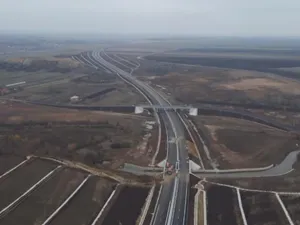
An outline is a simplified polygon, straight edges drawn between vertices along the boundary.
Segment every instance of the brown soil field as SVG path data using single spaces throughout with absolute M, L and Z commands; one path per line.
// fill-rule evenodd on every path
M 5 177 L 0 180 L 0 209 L 3 209 L 25 192 L 32 186 L 54 169 L 57 165 L 53 163 L 40 160 L 32 160 L 25 165 L 12 172 L 9 176 Z
M 107 81 L 105 80 L 101 83 L 100 81 L 88 82 L 81 80 L 71 80 L 66 79 L 53 82 L 48 82 L 41 84 L 37 84 L 33 86 L 29 87 L 24 87 L 24 89 L 15 93 L 5 95 L 6 98 L 12 98 L 29 101 L 39 101 L 44 103 L 55 104 L 69 104 L 71 96 L 79 96 L 80 100 L 77 104 L 94 105 L 127 105 L 140 104 L 145 103 L 144 97 L 139 94 L 135 89 L 120 81 Z M 107 90 L 110 89 L 112 90 L 106 93 L 105 90 Z M 96 93 L 100 93 L 98 95 L 92 96 Z M 102 90 L 104 93 L 100 94 Z
M 86 175 L 82 172 L 75 170 L 66 168 L 56 172 L 48 181 L 43 184 L 37 189 L 20 204 L 16 208 L 11 211 L 4 217 L 0 219 L 0 224 L 7 225 L 23 224 L 22 225 L 42 224 L 62 203 L 76 188 L 83 180 Z
M 300 209 L 299 211 L 300 196 L 298 195 L 293 195 L 289 196 L 281 195 L 281 199 L 283 202 L 294 223 L 294 224 L 299 225 L 300 223 Z
M 190 104 L 196 104 L 202 101 L 211 101 L 237 103 L 255 103 L 259 102 L 268 105 L 277 105 L 283 102 L 293 105 L 300 103 L 300 82 L 288 79 L 269 73 L 265 73 L 253 71 L 226 69 L 207 67 L 177 65 L 173 67 L 158 63 L 148 68 L 141 68 L 138 72 L 142 79 L 161 89 L 164 93 L 170 93 L 174 100 L 179 103 Z
M 22 85 L 20 85 L 24 88 L 48 83 L 62 81 L 69 81 L 77 77 L 78 76 L 82 76 L 82 74 L 64 74 L 57 72 L 44 72 L 46 71 L 35 72 L 17 71 L 11 72 L 3 70 L 0 69 L 0 80 L 1 86 L 20 82 L 24 81 L 27 83 Z
M 16 124 L 24 122 L 63 122 L 84 122 L 88 121 L 93 122 L 100 122 L 113 121 L 122 125 L 127 125 L 141 122 L 145 121 L 145 117 L 135 115 L 116 113 L 110 112 L 96 111 L 74 110 L 61 108 L 41 106 L 10 101 L 4 101 L 0 103 L 0 123 L 9 123 Z
M 0 60 L 0 84 L 0 95 L 5 95 L 6 98 L 15 98 L 30 101 L 40 101 L 48 103 L 59 103 L 63 104 L 70 103 L 70 97 L 75 95 L 80 97 L 80 104 L 97 105 L 120 105 L 145 103 L 145 99 L 132 87 L 126 84 L 122 81 L 114 74 L 110 74 L 102 70 L 97 70 L 85 67 L 76 61 L 69 58 L 59 58 L 52 57 L 45 59 L 40 58 L 35 59 L 27 58 L 28 59 L 20 58 L 14 59 L 4 65 Z M 5 88 L 5 94 L 1 93 L 5 85 L 25 81 L 26 83 L 16 87 Z M 112 91 L 101 93 L 99 92 L 112 88 Z M 99 93 L 97 96 L 92 94 Z M 87 95 L 90 97 L 86 99 Z
M 284 106 L 282 109 L 283 110 L 278 111 L 255 109 L 250 109 L 246 110 L 248 111 L 255 114 L 265 116 L 263 117 L 269 118 L 273 120 L 279 121 L 280 123 L 288 125 L 293 127 L 298 128 L 300 127 L 300 112 L 289 112 L 284 110 Z
M 0 175 L 4 174 L 6 172 L 14 167 L 26 159 L 25 157 L 21 157 L 9 155 L 0 155 Z
M 300 57 L 291 54 L 285 53 L 278 54 L 277 52 L 273 53 L 272 51 L 268 52 L 250 52 L 256 48 L 249 50 L 247 50 L 242 52 L 236 52 L 224 51 L 220 48 L 219 51 L 211 52 L 201 49 L 195 50 L 193 47 L 189 49 L 181 49 L 178 51 L 172 51 L 164 52 L 160 54 L 156 54 L 159 56 L 170 57 L 184 57 L 182 58 L 188 57 L 186 58 L 193 57 L 199 57 L 201 60 L 201 57 L 222 58 L 229 58 L 233 59 L 235 58 L 258 59 L 262 59 L 266 58 L 271 59 L 297 59 Z
M 207 220 L 209 225 L 219 224 L 224 225 L 230 224 L 231 225 L 238 225 L 242 224 L 242 220 L 240 212 L 238 206 L 237 196 L 234 189 L 218 186 L 214 185 L 209 187 L 208 186 L 207 195 Z
M 77 68 L 81 66 L 79 62 L 70 58 L 64 58 L 46 57 L 42 58 L 42 57 L 37 58 L 31 57 L 32 58 L 27 57 L 25 58 L 13 58 L 6 60 L 6 61 L 10 63 L 21 64 L 28 66 L 37 67 L 44 67 L 48 65 L 49 67 L 55 65 L 53 66 L 57 66 L 59 68 Z
M 12 154 L 20 156 L 26 156 L 29 154 L 35 154 L 41 156 L 59 157 L 83 162 L 95 165 L 106 165 L 111 168 L 117 168 L 122 165 L 125 161 L 145 165 L 149 164 L 156 148 L 157 127 L 152 121 L 145 117 L 133 115 L 95 111 L 81 111 L 29 105 L 21 103 L 7 102 L 4 104 L 0 104 L 2 110 L 0 110 L 0 121 L 3 125 L 0 131 L 0 152 L 3 154 Z
M 289 223 L 281 207 L 274 194 L 266 193 L 245 192 L 241 192 L 242 202 L 245 214 L 248 224 L 259 225 L 266 225 L 289 224 Z
M 62 225 L 77 225 L 75 224 L 82 225 L 87 225 L 91 224 L 98 214 L 108 198 L 113 189 L 114 183 L 104 179 L 96 177 L 91 177 L 87 182 L 77 194 L 70 202 L 49 224 Z
M 166 130 L 165 125 L 162 119 L 161 120 L 161 139 L 159 151 L 156 158 L 156 163 L 158 163 L 162 161 L 166 158 L 167 150 L 166 152 L 167 147 L 167 143 L 166 141 L 167 139 L 166 134 Z
M 121 191 L 118 197 L 115 202 L 110 209 L 103 222 L 102 225 L 108 225 L 131 224 L 135 224 L 141 212 L 143 206 L 148 195 L 149 189 L 145 188 L 141 188 L 125 186 Z M 129 204 L 130 202 L 130 206 L 129 208 Z
M 284 93 L 298 95 L 300 94 L 299 85 L 298 83 L 295 83 L 291 81 L 282 82 L 282 81 L 275 80 L 264 78 L 246 78 L 248 79 L 243 79 L 239 81 L 235 82 L 227 83 L 220 86 L 231 90 L 253 90 L 260 91 L 271 88 L 276 89 Z
M 295 135 L 255 123 L 243 120 L 222 117 L 206 116 L 199 116 L 194 119 L 204 138 L 208 144 L 212 158 L 218 163 L 221 168 L 241 168 L 262 167 L 281 162 L 289 152 L 294 151 L 297 147 L 298 139 Z

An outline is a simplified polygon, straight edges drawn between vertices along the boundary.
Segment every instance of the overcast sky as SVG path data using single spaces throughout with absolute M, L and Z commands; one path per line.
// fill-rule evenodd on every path
M 127 33 L 164 34 L 198 35 L 253 36 L 300 36 L 300 0 L 0 0 L 0 30 L 13 31 L 26 31 L 72 33 L 76 32 L 97 33 Z

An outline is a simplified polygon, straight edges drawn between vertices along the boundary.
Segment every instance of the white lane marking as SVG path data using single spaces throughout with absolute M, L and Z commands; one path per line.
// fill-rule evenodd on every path
M 45 225 L 49 223 L 59 212 L 71 199 L 75 196 L 78 192 L 91 176 L 92 175 L 88 175 L 86 179 L 84 180 L 83 181 L 69 197 L 54 211 L 46 220 L 42 225 Z
M 91 225 L 95 225 L 99 219 L 100 217 L 103 213 L 105 209 L 115 194 L 116 191 L 119 185 L 117 185 L 117 186 L 113 192 L 111 194 L 102 208 L 95 219 L 94 220 Z
M 138 62 L 134 62 L 126 59 L 116 54 L 114 54 L 115 56 L 123 61 L 124 61 L 130 64 L 135 67 L 140 67 L 140 64 Z M 138 64 L 135 64 L 136 63 Z
M 275 193 L 277 199 L 280 204 L 282 209 L 283 209 L 284 212 L 286 217 L 287 217 L 288 220 L 290 225 L 294 225 L 294 224 L 286 208 L 279 195 L 278 194 L 277 192 L 276 195 Z
M 238 188 L 236 188 L 236 192 L 237 194 L 239 207 L 241 214 L 243 222 L 244 225 L 248 225 L 246 217 L 244 211 L 242 202 L 241 198 L 240 189 Z
M 166 218 L 166 222 L 165 220 L 166 224 L 169 224 L 167 223 L 171 209 L 171 201 L 169 201 L 168 209 Z
M 186 187 L 185 196 L 185 202 L 184 211 L 183 224 L 186 220 L 187 222 L 186 217 L 186 215 L 187 211 L 186 213 L 187 209 L 187 201 L 188 195 L 187 197 L 188 193 L 188 187 Z M 180 207 L 179 212 L 181 209 Z M 188 183 L 187 181 L 186 183 Z
M 170 210 L 167 217 L 167 225 L 172 225 L 174 219 L 175 207 L 176 206 L 175 202 L 177 198 L 178 190 L 178 184 L 179 182 L 178 177 L 175 177 L 174 183 L 174 187 L 173 192 L 172 199 L 170 203 L 171 203 Z
M 130 67 L 129 67 L 121 62 L 119 61 L 118 61 L 110 56 L 104 51 L 102 52 L 110 59 L 118 64 L 123 66 L 129 69 L 134 70 Z
M 100 68 L 98 67 L 99 65 L 102 69 L 106 70 L 106 68 L 105 68 L 100 64 L 96 66 L 95 65 L 96 69 Z M 93 60 L 90 55 L 88 51 L 87 56 L 92 62 Z
M 0 179 L 12 172 L 24 164 L 30 160 L 30 158 L 27 159 L 23 161 L 19 164 L 14 167 L 6 172 L 0 176 Z
M 59 166 L 57 167 L 53 170 L 50 172 L 35 184 L 31 187 L 25 192 L 15 200 L 3 209 L 0 211 L 0 215 L 1 215 L 6 211 L 8 210 L 21 200 L 23 198 L 29 194 L 31 192 L 39 185 L 43 182 L 49 177 L 57 170 L 62 166 Z

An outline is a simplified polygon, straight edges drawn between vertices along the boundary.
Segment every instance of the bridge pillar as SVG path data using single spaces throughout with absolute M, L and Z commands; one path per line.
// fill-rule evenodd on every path
M 190 108 L 189 111 L 189 115 L 193 116 L 197 116 L 198 114 L 198 108 Z
M 143 113 L 144 109 L 143 107 L 136 106 L 135 109 L 135 114 L 139 114 Z

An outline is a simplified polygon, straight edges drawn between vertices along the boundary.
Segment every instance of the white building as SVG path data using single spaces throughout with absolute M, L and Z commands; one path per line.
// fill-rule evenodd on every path
M 70 96 L 70 100 L 73 104 L 74 103 L 79 101 L 79 96 L 72 96 L 71 98 Z

